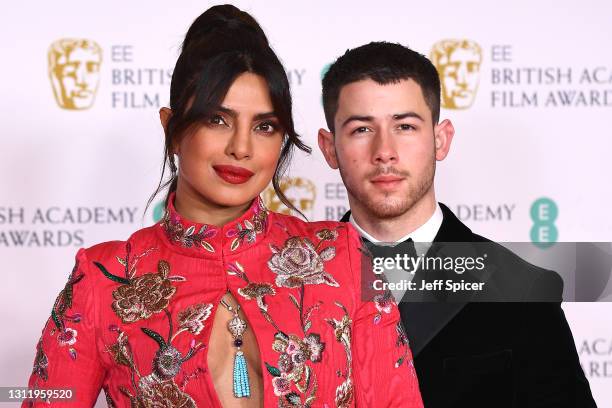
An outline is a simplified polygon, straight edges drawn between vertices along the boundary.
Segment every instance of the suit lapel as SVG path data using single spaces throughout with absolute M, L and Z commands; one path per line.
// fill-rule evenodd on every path
M 351 211 L 349 210 L 344 214 L 340 220 L 340 222 L 349 222 Z
M 416 299 L 409 299 L 409 291 L 398 305 L 404 326 L 410 340 L 411 350 L 415 358 L 425 347 L 465 306 L 467 302 L 453 302 L 453 298 L 443 299 L 437 299 L 433 296 Z M 457 218 L 448 207 L 440 203 L 443 214 L 443 221 L 437 234 L 426 256 L 434 256 L 441 251 L 444 252 L 445 247 L 444 243 L 451 242 L 474 242 L 474 236 L 470 229 Z M 417 272 L 414 278 L 418 288 L 423 280 L 441 279 L 440 273 L 436 273 L 426 276 Z M 350 210 L 339 221 L 349 222 Z M 480 281 L 474 276 L 466 276 L 467 280 Z

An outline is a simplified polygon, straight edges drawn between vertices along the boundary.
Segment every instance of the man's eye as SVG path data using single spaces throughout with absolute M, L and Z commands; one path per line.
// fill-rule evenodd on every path
M 369 131 L 369 129 L 367 127 L 363 126 L 361 127 L 359 127 L 352 131 L 353 134 L 358 133 L 364 133 Z
M 414 130 L 416 129 L 413 125 L 407 124 L 400 124 L 399 127 L 402 130 Z

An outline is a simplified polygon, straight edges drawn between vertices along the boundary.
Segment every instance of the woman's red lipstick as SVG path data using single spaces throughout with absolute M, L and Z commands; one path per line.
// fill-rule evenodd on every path
M 213 168 L 218 176 L 228 183 L 235 184 L 240 184 L 244 183 L 250 179 L 254 174 L 254 173 L 244 168 L 230 165 L 214 165 Z

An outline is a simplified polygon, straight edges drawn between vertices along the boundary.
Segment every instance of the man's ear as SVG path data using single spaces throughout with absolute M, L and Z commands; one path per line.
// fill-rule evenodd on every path
M 321 128 L 318 132 L 318 144 L 321 151 L 324 156 L 327 163 L 333 169 L 338 169 L 338 163 L 337 159 L 333 133 Z
M 455 132 L 454 127 L 450 120 L 447 119 L 434 126 L 435 157 L 437 161 L 444 160 L 448 153 L 450 149 L 451 143 Z
M 160 121 L 162 126 L 164 130 L 164 134 L 167 134 L 167 129 L 168 123 L 172 115 L 172 111 L 171 109 L 166 107 L 162 107 L 159 111 Z M 174 149 L 173 154 L 177 154 L 178 152 L 178 146 L 175 146 Z

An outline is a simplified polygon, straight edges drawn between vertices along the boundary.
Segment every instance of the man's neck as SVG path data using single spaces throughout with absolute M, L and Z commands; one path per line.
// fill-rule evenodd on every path
M 427 222 L 435 212 L 437 204 L 433 191 L 431 195 L 425 196 L 404 213 L 396 217 L 381 219 L 369 212 L 364 207 L 357 203 L 353 203 L 349 197 L 349 201 L 352 216 L 356 223 L 371 236 L 382 242 L 395 242 L 416 230 Z

